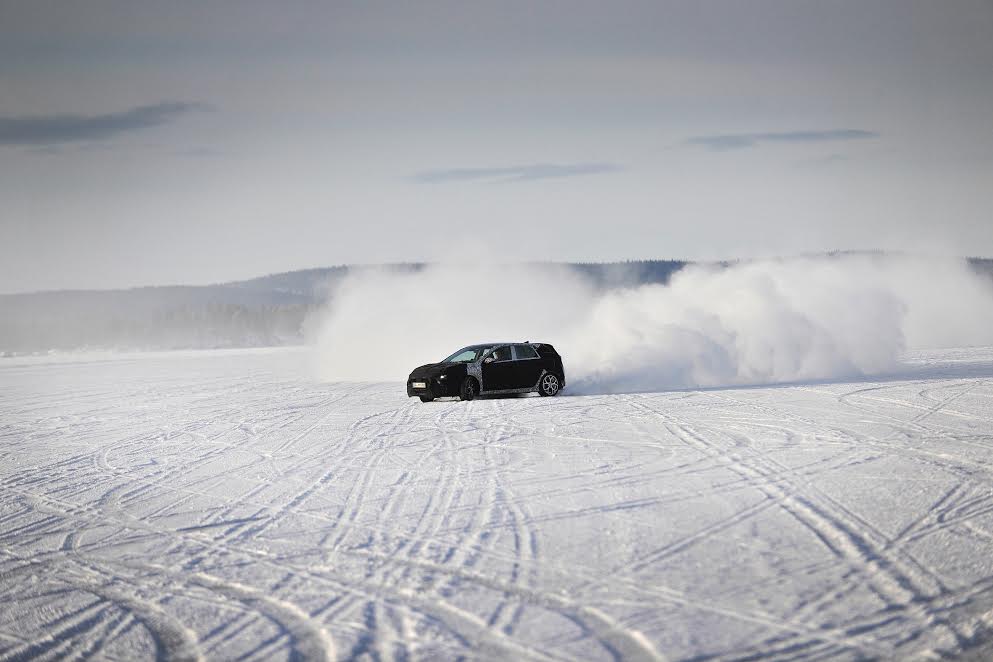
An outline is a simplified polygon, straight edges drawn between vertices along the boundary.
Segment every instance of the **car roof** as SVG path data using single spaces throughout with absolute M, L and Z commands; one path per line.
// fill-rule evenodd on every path
M 495 347 L 504 345 L 523 344 L 538 345 L 543 343 L 515 341 L 505 341 L 503 342 L 480 343 L 464 347 L 466 350 L 470 349 L 475 350 L 483 348 Z

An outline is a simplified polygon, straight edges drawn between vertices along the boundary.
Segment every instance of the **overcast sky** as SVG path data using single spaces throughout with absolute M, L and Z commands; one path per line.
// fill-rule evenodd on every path
M 642 258 L 730 258 L 869 248 L 993 256 L 993 1 L 871 1 L 499 2 L 61 2 L 0 0 L 0 292 L 223 281 L 317 265 L 485 258 L 595 261 Z

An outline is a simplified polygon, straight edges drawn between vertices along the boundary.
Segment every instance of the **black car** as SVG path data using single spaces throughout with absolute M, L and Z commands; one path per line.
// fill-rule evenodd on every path
M 477 395 L 517 394 L 535 392 L 543 396 L 554 396 L 566 385 L 562 359 L 551 344 L 525 342 L 521 343 L 490 343 L 469 346 L 459 350 L 439 363 L 423 365 L 413 370 L 407 381 L 407 393 L 409 397 L 417 396 L 425 403 L 440 397 L 457 397 L 463 400 L 471 400 Z

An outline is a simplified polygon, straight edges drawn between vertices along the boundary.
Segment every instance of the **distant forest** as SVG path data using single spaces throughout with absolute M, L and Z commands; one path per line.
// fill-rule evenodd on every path
M 300 344 L 304 339 L 304 324 L 308 315 L 327 303 L 336 283 L 360 267 L 339 266 L 275 274 L 249 280 L 206 286 L 147 287 L 122 290 L 76 290 L 0 295 L 0 356 L 79 350 L 149 350 L 252 347 Z M 567 264 L 604 289 L 653 283 L 664 284 L 688 263 L 683 261 L 648 260 L 611 263 L 577 263 Z M 993 278 L 993 260 L 973 259 L 973 267 Z M 422 264 L 401 264 L 381 267 L 399 272 L 416 272 L 426 267 Z

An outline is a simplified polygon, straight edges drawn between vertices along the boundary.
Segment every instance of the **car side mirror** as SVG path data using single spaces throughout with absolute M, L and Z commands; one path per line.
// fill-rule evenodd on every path
M 484 364 L 488 364 L 493 362 L 495 361 L 494 357 L 490 356 L 490 357 L 485 358 L 483 362 Z

